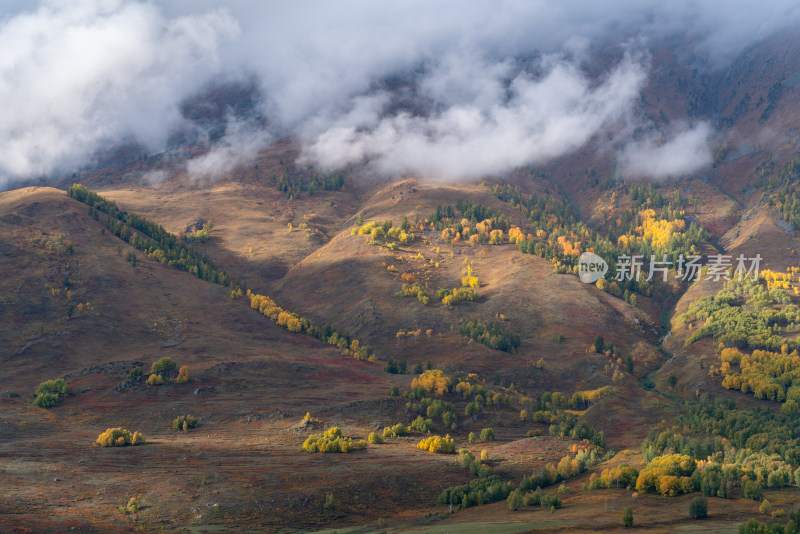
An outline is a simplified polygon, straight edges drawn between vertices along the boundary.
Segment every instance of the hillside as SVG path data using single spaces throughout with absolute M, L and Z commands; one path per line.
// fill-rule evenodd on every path
M 468 480 L 455 464 L 414 451 L 414 441 L 406 438 L 368 453 L 364 460 L 309 462 L 297 450 L 308 431 L 294 428 L 306 410 L 356 437 L 415 416 L 402 402 L 384 395 L 392 385 L 407 389 L 410 377 L 383 372 L 387 360 L 430 365 L 455 375 L 473 373 L 501 392 L 575 392 L 614 384 L 617 392 L 579 413 L 582 419 L 605 434 L 615 450 L 635 449 L 648 432 L 645 422 L 662 419 L 667 398 L 641 389 L 642 380 L 665 361 L 656 348 L 660 335 L 659 303 L 643 296 L 635 307 L 568 274 L 555 274 L 549 260 L 521 253 L 512 245 L 447 244 L 436 232 L 424 231 L 414 242 L 393 251 L 350 233 L 358 213 L 365 220 L 410 220 L 458 197 L 481 203 L 534 231 L 513 208 L 493 197 L 485 185 L 461 187 L 410 180 L 353 193 L 332 192 L 290 200 L 268 185 L 217 182 L 200 189 L 175 181 L 158 186 L 100 190 L 123 209 L 148 216 L 180 235 L 194 217 L 214 222 L 208 243 L 194 245 L 230 272 L 240 272 L 248 287 L 319 323 L 330 322 L 376 349 L 377 363 L 356 361 L 313 339 L 289 333 L 247 307 L 246 297 L 232 300 L 229 291 L 147 258 L 109 231 L 104 212 L 95 219 L 84 206 L 55 189 L 31 188 L 2 194 L 3 246 L 6 293 L 20 296 L 4 305 L 4 334 L 14 351 L 3 357 L 8 379 L 3 401 L 7 413 L 5 454 L 18 456 L 20 444 L 31 437 L 69 433 L 69 443 L 42 447 L 30 459 L 31 470 L 16 468 L 14 478 L 21 491 L 9 503 L 16 519 L 46 527 L 56 521 L 92 529 L 125 529 L 115 506 L 136 494 L 147 504 L 142 521 L 180 517 L 193 523 L 297 525 L 371 521 L 431 506 L 441 488 Z M 571 440 L 547 436 L 546 426 L 521 421 L 516 411 L 500 408 L 462 419 L 453 435 L 466 444 L 466 434 L 494 426 L 499 441 L 485 444 L 504 476 L 519 477 L 563 456 Z M 39 523 L 20 506 L 45 464 L 48 473 L 83 492 L 84 508 L 70 507 Z M 149 441 L 133 465 L 147 465 L 141 475 L 106 462 L 88 445 L 103 428 L 121 425 L 144 432 Z M 117 390 L 136 361 L 148 365 L 165 354 L 191 369 L 191 384 Z M 408 274 L 433 289 L 459 287 L 466 261 L 479 280 L 477 300 L 449 306 L 396 295 Z M 470 318 L 498 322 L 521 337 L 521 345 L 510 354 L 470 341 L 458 333 L 459 325 Z M 60 376 L 65 377 L 73 393 L 62 406 L 47 411 L 29 406 L 27 396 L 41 380 Z M 632 375 L 622 366 L 617 380 L 612 358 L 588 350 L 598 333 L 631 359 Z M 205 431 L 178 439 L 167 430 L 170 419 L 184 411 L 199 415 Z M 311 237 L 278 218 L 261 215 L 268 205 L 290 204 L 294 218 L 318 224 Z M 236 482 L 223 474 L 235 458 L 268 462 Z M 382 473 L 393 473 L 380 487 L 384 496 L 363 509 L 357 496 L 366 489 L 363 480 L 386 480 Z M 300 469 L 302 484 L 293 492 L 289 481 L 274 484 L 274 476 Z M 342 510 L 333 517 L 321 504 L 332 491 Z M 89 481 L 99 475 L 125 484 L 98 488 Z M 658 389 L 669 389 L 664 370 L 653 376 Z M 45 508 L 54 512 L 58 494 L 45 494 Z M 311 498 L 320 513 L 299 515 Z M 209 499 L 236 488 L 237 497 Z M 401 490 L 411 482 L 419 490 L 412 496 Z M 714 382 L 706 379 L 703 388 L 723 392 Z M 81 519 L 79 509 L 94 514 L 91 523 Z M 181 493 L 198 503 L 185 509 Z M 289 268 L 268 268 L 273 257 Z M 56 453 L 63 459 L 54 465 L 44 459 Z M 191 466 L 177 467 L 182 457 L 193 458 Z M 329 208 L 326 218 L 304 217 Z M 176 468 L 180 477 L 161 477 Z M 662 369 L 675 369 L 680 357 Z M 682 298 L 697 299 L 693 289 Z

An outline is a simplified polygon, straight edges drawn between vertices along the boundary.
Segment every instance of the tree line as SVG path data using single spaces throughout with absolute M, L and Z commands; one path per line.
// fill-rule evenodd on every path
M 213 262 L 201 256 L 188 244 L 167 231 L 159 224 L 152 222 L 141 216 L 127 212 L 118 208 L 115 202 L 108 200 L 80 184 L 74 184 L 66 190 L 68 196 L 89 206 L 93 209 L 108 215 L 107 226 L 111 232 L 135 248 L 144 252 L 149 257 L 169 266 L 183 270 L 201 279 L 218 285 L 229 286 L 234 285 L 229 275 L 223 270 L 217 268 Z

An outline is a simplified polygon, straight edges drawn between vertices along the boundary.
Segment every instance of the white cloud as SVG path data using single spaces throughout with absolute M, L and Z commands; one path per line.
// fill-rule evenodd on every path
M 164 181 L 169 177 L 169 173 L 164 170 L 157 169 L 146 173 L 142 176 L 142 180 L 147 183 L 153 185 L 158 184 Z
M 690 127 L 681 124 L 680 129 L 667 140 L 651 137 L 627 144 L 620 153 L 618 159 L 621 174 L 626 177 L 643 177 L 654 178 L 677 177 L 689 174 L 711 164 L 713 159 L 712 153 L 709 141 L 712 131 L 708 123 L 702 122 Z
M 10 178 L 28 178 L 68 171 L 86 162 L 96 150 L 122 140 L 136 140 L 155 152 L 163 150 L 169 131 L 182 125 L 180 104 L 214 79 L 255 79 L 263 97 L 262 112 L 270 131 L 253 136 L 260 141 L 284 135 L 298 136 L 307 145 L 306 157 L 317 156 L 329 164 L 367 158 L 385 172 L 425 172 L 455 178 L 499 171 L 519 163 L 537 162 L 572 151 L 630 110 L 633 96 L 646 74 L 643 61 L 626 58 L 601 80 L 591 79 L 577 67 L 602 44 L 624 48 L 624 42 L 652 42 L 678 32 L 690 53 L 720 64 L 757 40 L 797 22 L 800 6 L 793 0 L 707 2 L 639 0 L 535 2 L 520 0 L 477 0 L 473 2 L 413 0 L 390 3 L 361 0 L 290 2 L 254 2 L 246 0 L 175 0 L 159 3 L 136 0 L 7 0 L 0 9 L 0 187 Z M 224 169 L 211 161 L 234 161 L 253 153 L 252 143 L 239 150 L 230 139 L 194 166 Z M 419 98 L 427 117 L 398 111 L 388 86 L 398 82 Z M 626 151 L 632 169 L 636 158 Z
M 34 11 L 18 14 L 0 23 L 0 102 L 4 103 L 0 116 L 0 174 L 15 178 L 47 174 L 56 168 L 81 163 L 103 145 L 130 136 L 153 146 L 159 146 L 180 118 L 178 104 L 207 74 L 209 64 L 216 64 L 216 53 L 221 42 L 238 34 L 237 22 L 225 10 L 168 19 L 153 5 L 140 3 L 79 1 L 46 3 Z
M 509 66 L 448 58 L 447 72 L 458 71 L 456 86 L 461 86 L 461 78 L 475 80 L 472 90 L 450 97 L 455 103 L 432 115 L 423 117 L 402 113 L 385 118 L 369 130 L 339 124 L 322 133 L 308 148 L 304 157 L 328 167 L 339 167 L 352 162 L 368 161 L 380 172 L 391 175 L 413 173 L 440 179 L 474 178 L 553 158 L 579 148 L 602 129 L 625 117 L 647 76 L 643 58 L 627 55 L 600 83 L 595 85 L 572 63 L 558 57 L 545 57 L 536 66 L 545 73 L 538 77 L 525 70 L 517 70 L 506 89 L 503 80 L 513 72 Z M 420 84 L 437 92 L 452 82 L 452 76 L 436 72 Z
M 211 180 L 219 178 L 232 171 L 238 166 L 253 160 L 257 155 L 259 150 L 269 144 L 272 139 L 271 135 L 265 130 L 249 122 L 239 121 L 228 116 L 225 136 L 213 145 L 207 153 L 187 161 L 187 172 L 192 179 L 199 180 Z

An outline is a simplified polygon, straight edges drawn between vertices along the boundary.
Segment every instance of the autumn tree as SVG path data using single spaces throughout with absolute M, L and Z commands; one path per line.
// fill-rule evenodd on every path
M 189 370 L 188 366 L 181 366 L 179 370 L 178 375 L 175 379 L 175 384 L 181 384 L 185 383 L 189 381 Z
M 448 434 L 444 437 L 438 436 L 431 436 L 422 440 L 418 443 L 418 448 L 422 450 L 426 450 L 433 453 L 440 454 L 451 454 L 455 453 L 455 444 L 453 439 Z
M 654 458 L 639 474 L 636 484 L 636 491 L 641 493 L 656 492 L 669 496 L 673 496 L 694 491 L 694 486 L 691 477 L 696 468 L 696 462 L 690 455 L 672 454 Z
M 452 384 L 452 380 L 444 374 L 442 370 L 435 369 L 437 370 L 426 370 L 418 377 L 413 379 L 411 384 L 412 388 L 420 387 L 424 388 L 426 392 L 431 393 L 441 396 L 448 392 Z

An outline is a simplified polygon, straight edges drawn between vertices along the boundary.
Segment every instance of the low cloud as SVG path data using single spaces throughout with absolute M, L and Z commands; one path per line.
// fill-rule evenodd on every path
M 253 156 L 257 144 L 290 135 L 304 142 L 304 157 L 329 166 L 365 160 L 381 173 L 419 173 L 453 180 L 501 172 L 517 165 L 540 163 L 576 150 L 620 120 L 628 120 L 649 70 L 645 55 L 628 54 L 597 74 L 596 50 L 625 50 L 634 41 L 640 51 L 664 38 L 678 35 L 684 47 L 680 56 L 694 67 L 721 66 L 752 43 L 797 22 L 800 6 L 793 0 L 709 2 L 638 0 L 535 2 L 477 0 L 467 4 L 454 0 L 383 3 L 360 0 L 256 3 L 244 0 L 176 0 L 160 3 L 137 0 L 8 0 L 0 10 L 0 189 L 9 181 L 68 174 L 89 163 L 96 151 L 133 140 L 152 153 L 164 151 L 171 132 L 192 130 L 180 107 L 218 80 L 246 80 L 260 93 L 254 113 L 264 120 L 248 126 L 249 135 L 227 137 L 191 165 L 192 176 L 216 176 Z M 690 146 L 692 140 L 703 141 L 699 125 L 662 143 L 651 140 L 628 145 L 618 157 L 630 173 L 680 173 L 705 159 L 704 147 Z
M 143 174 L 142 179 L 143 181 L 151 185 L 155 185 L 160 183 L 164 181 L 169 177 L 169 173 L 164 170 L 154 170 Z
M 194 180 L 213 180 L 222 177 L 239 166 L 252 161 L 257 155 L 260 149 L 268 145 L 273 138 L 268 132 L 256 124 L 246 121 L 240 121 L 229 116 L 227 123 L 225 135 L 222 139 L 214 143 L 206 153 L 188 161 L 186 168 L 189 177 Z
M 681 125 L 668 139 L 650 136 L 645 139 L 627 144 L 617 157 L 621 176 L 632 178 L 655 178 L 678 177 L 690 174 L 711 164 L 713 160 L 712 152 L 709 140 L 712 134 L 712 129 L 708 123 L 702 122 L 692 126 Z
M 367 162 L 380 173 L 391 175 L 414 173 L 437 179 L 468 179 L 506 171 L 522 165 L 539 163 L 577 149 L 604 128 L 620 120 L 628 113 L 646 78 L 646 61 L 640 56 L 626 54 L 622 61 L 599 83 L 593 84 L 574 63 L 558 56 L 545 56 L 531 68 L 521 68 L 510 65 L 448 59 L 444 76 L 438 71 L 421 81 L 421 86 L 434 94 L 441 92 L 453 101 L 442 110 L 423 117 L 401 113 L 381 119 L 374 127 L 366 130 L 352 126 L 335 126 L 322 133 L 309 146 L 303 157 L 327 167 L 340 167 L 350 163 Z M 462 94 L 448 89 L 451 85 L 455 88 L 464 87 Z M 462 85 L 462 79 L 474 80 L 471 86 Z
M 163 146 L 169 133 L 180 121 L 179 102 L 207 75 L 209 66 L 217 62 L 217 52 L 221 43 L 239 34 L 238 23 L 227 11 L 218 10 L 168 19 L 153 5 L 140 2 L 48 2 L 34 11 L 21 13 L 0 22 L 0 101 L 4 103 L 0 116 L 0 178 L 32 178 L 86 163 L 97 150 L 131 137 L 155 150 Z

